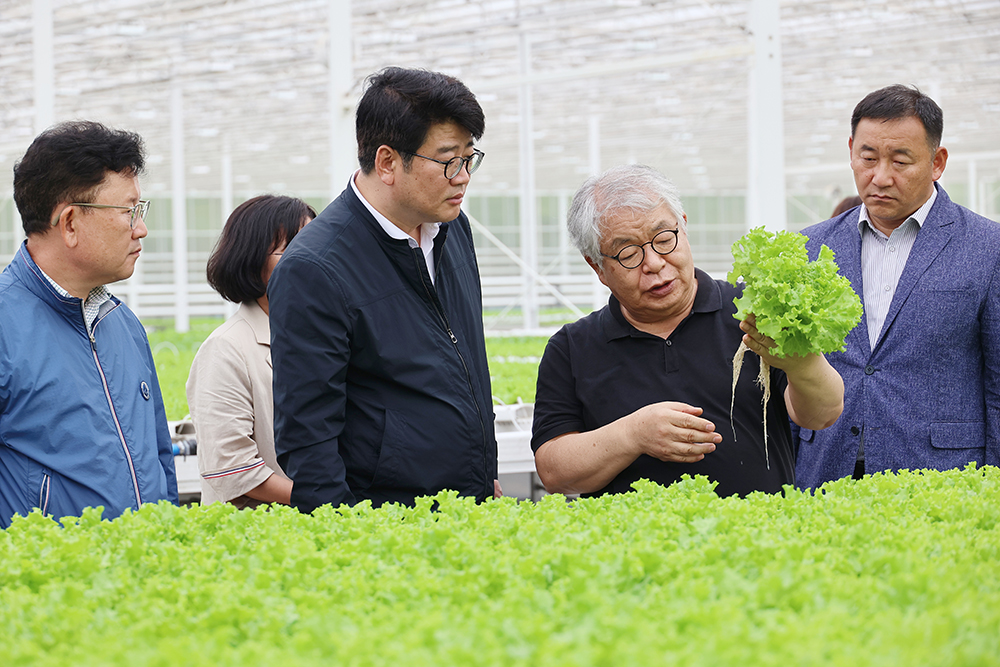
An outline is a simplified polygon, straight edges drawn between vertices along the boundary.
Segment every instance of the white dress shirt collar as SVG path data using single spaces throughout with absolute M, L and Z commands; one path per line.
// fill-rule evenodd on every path
M 927 217 L 937 197 L 937 188 L 934 186 L 931 196 L 920 208 L 907 218 L 907 220 L 912 219 L 916 222 L 919 228 L 921 228 Z M 881 234 L 874 226 L 871 222 L 866 206 L 861 204 L 858 225 L 859 233 L 863 233 L 863 229 L 866 224 L 871 231 Z
M 357 186 L 355 180 L 362 170 L 358 169 L 351 177 L 350 183 L 354 192 L 384 230 L 391 238 L 399 240 L 406 240 L 410 243 L 410 247 L 421 247 L 430 278 L 433 284 L 436 276 L 433 253 L 434 240 L 440 230 L 441 222 L 428 222 L 420 224 L 420 232 L 421 240 L 419 244 L 409 235 L 374 208 L 371 204 L 362 194 Z

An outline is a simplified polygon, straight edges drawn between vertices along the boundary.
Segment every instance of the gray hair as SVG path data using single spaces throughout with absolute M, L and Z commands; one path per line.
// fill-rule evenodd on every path
M 639 213 L 646 213 L 665 203 L 682 229 L 687 230 L 683 209 L 677 188 L 660 172 L 648 166 L 636 164 L 615 166 L 598 176 L 590 177 L 575 194 L 567 216 L 567 225 L 570 238 L 580 253 L 598 267 L 602 267 L 600 249 L 601 234 L 606 227 L 606 219 L 624 209 Z

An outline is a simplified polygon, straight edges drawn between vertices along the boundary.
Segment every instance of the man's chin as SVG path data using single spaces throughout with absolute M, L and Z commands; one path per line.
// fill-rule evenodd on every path
M 457 218 L 461 212 L 461 203 L 457 204 L 448 204 L 440 213 L 440 222 L 448 222 Z
M 118 281 L 126 280 L 134 275 L 137 256 L 130 256 L 129 259 L 123 267 L 117 278 Z

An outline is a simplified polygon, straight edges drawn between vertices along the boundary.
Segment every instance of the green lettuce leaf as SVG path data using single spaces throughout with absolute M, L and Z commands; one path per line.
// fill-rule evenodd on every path
M 738 310 L 734 316 L 741 321 L 752 313 L 756 316 L 758 330 L 775 341 L 774 354 L 779 357 L 843 351 L 845 338 L 859 322 L 862 314 L 862 303 L 846 278 L 839 274 L 833 251 L 823 245 L 815 262 L 809 262 L 805 245 L 807 238 L 801 234 L 782 231 L 772 233 L 758 226 L 733 244 L 733 268 L 727 276 L 731 284 L 745 283 L 744 295 L 734 300 Z

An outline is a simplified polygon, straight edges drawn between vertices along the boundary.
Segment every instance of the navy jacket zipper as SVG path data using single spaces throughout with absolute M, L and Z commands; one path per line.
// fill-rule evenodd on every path
M 442 325 L 452 342 L 465 371 L 466 376 L 476 408 L 483 438 L 483 457 L 485 482 L 487 487 L 487 498 L 492 497 L 493 491 L 487 461 L 488 446 L 487 437 L 487 431 L 483 418 L 482 410 L 478 400 L 469 367 L 458 345 L 458 340 L 451 328 L 445 313 L 436 294 L 436 290 L 433 286 L 428 284 L 429 276 L 425 268 L 421 271 L 421 265 L 415 253 L 421 252 L 419 248 L 414 248 L 412 254 L 416 268 L 422 284 Z

